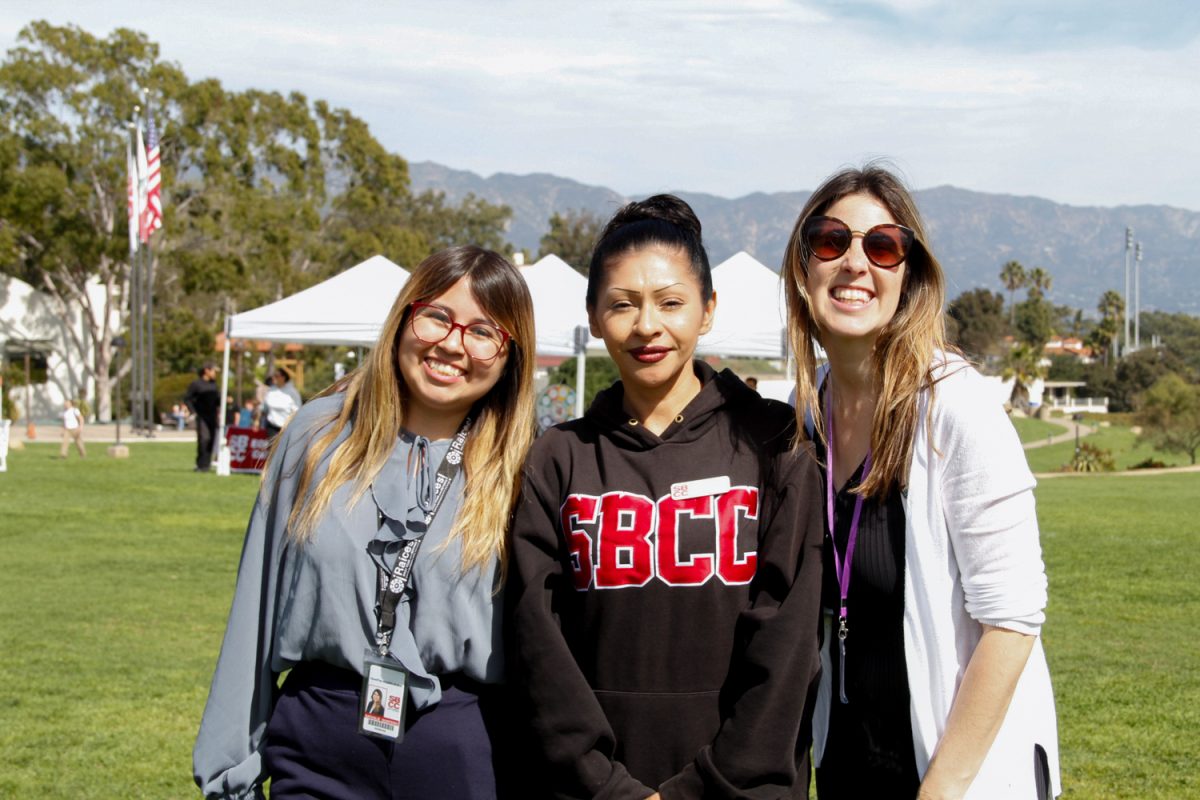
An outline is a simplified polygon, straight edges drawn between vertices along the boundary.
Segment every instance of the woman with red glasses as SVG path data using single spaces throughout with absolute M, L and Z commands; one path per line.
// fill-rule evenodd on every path
M 821 680 L 814 719 L 814 760 L 819 798 L 1043 798 L 1060 793 L 1053 693 L 1039 636 L 1047 588 L 1033 497 L 1034 479 L 996 393 L 944 342 L 944 275 L 930 250 L 914 200 L 895 175 L 876 165 L 836 173 L 814 192 L 799 215 L 785 255 L 784 276 L 789 306 L 789 335 L 797 361 L 796 416 L 823 461 L 827 533 Z M 824 349 L 829 363 L 817 368 L 817 344 Z
M 526 284 L 515 268 L 493 251 L 460 246 L 431 256 L 414 270 L 384 323 L 378 342 L 362 366 L 301 409 L 277 438 L 248 528 L 229 621 L 194 753 L 195 779 L 208 798 L 258 797 L 269 777 L 271 798 L 487 798 L 528 795 L 496 774 L 520 755 L 504 750 L 512 741 L 498 684 L 504 679 L 499 588 L 507 560 L 506 528 L 520 485 L 520 468 L 533 437 L 533 312 Z

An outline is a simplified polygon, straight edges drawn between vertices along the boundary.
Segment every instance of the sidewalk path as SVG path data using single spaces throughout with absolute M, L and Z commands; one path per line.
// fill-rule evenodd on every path
M 195 429 L 180 431 L 165 428 L 154 432 L 154 437 L 147 437 L 141 433 L 134 433 L 124 421 L 121 426 L 121 440 L 124 445 L 145 442 L 190 442 L 194 444 L 196 440 Z M 61 426 L 50 423 L 44 424 L 35 423 L 34 427 L 36 438 L 31 440 L 27 438 L 25 423 L 18 420 L 9 429 L 11 442 L 61 444 Z M 109 423 L 89 423 L 84 426 L 83 438 L 85 442 L 114 443 L 116 439 L 116 425 Z
M 1025 450 L 1034 449 L 1064 442 L 1074 442 L 1077 428 L 1081 438 L 1093 433 L 1094 429 L 1085 424 L 1078 423 L 1073 420 L 1059 417 L 1050 417 L 1043 420 L 1049 423 L 1064 428 L 1064 432 L 1044 439 L 1040 439 L 1022 444 Z

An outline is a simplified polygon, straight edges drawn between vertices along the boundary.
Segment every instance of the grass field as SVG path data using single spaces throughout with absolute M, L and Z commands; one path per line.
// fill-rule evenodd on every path
M 1178 466 L 1190 464 L 1190 460 L 1186 455 L 1155 450 L 1151 445 L 1138 442 L 1138 438 L 1126 425 L 1125 426 L 1094 427 L 1095 432 L 1084 436 L 1082 440 L 1111 453 L 1117 470 L 1127 469 L 1149 458 L 1162 462 L 1168 466 Z M 1051 472 L 1059 470 L 1074 457 L 1075 443 L 1071 441 L 1027 450 L 1025 454 L 1033 472 Z
M 245 523 L 257 484 L 249 476 L 219 477 L 192 474 L 190 445 L 134 444 L 130 461 L 109 461 L 98 447 L 88 460 L 55 461 L 55 446 L 42 444 L 10 454 L 10 472 L 0 475 L 0 675 L 0 798 L 197 798 L 190 776 L 190 751 L 224 625 Z M 1194 576 L 1200 571 L 1200 528 L 1193 499 L 1200 495 L 1200 473 L 1148 476 L 1095 476 L 1043 481 L 1037 492 L 1052 593 L 1045 638 L 1056 687 L 1066 798 L 1200 798 L 1193 737 L 1200 728 L 1200 656 L 1194 630 L 1200 611 Z
M 1064 432 L 1064 427 L 1036 418 L 1009 416 L 1010 420 L 1016 429 L 1021 442 L 1026 443 L 1045 440 L 1051 436 L 1058 435 Z

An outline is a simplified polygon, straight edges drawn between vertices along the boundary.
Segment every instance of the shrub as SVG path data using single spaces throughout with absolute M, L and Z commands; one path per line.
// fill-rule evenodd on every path
M 1151 457 L 1149 457 L 1142 461 L 1132 465 L 1128 468 L 1135 470 L 1140 469 L 1158 469 L 1165 468 L 1167 465 L 1163 462 Z
M 1071 462 L 1064 466 L 1063 471 L 1070 472 L 1109 472 L 1115 470 L 1115 460 L 1109 450 L 1099 448 L 1087 442 L 1083 442 Z

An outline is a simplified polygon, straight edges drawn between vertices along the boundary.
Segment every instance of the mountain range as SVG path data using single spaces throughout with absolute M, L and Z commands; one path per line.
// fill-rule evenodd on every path
M 1130 225 L 1143 245 L 1140 284 L 1141 309 L 1200 314 L 1200 212 L 1159 205 L 1104 207 L 1062 205 L 1042 198 L 975 192 L 946 185 L 914 192 L 926 224 L 931 247 L 946 271 L 948 298 L 978 286 L 1008 294 L 997 277 L 1005 261 L 1017 260 L 1027 268 L 1042 267 L 1054 278 L 1048 297 L 1054 303 L 1075 307 L 1094 317 L 1100 296 L 1109 289 L 1124 293 L 1125 228 Z M 469 194 L 511 207 L 513 214 L 506 238 L 516 247 L 535 253 L 552 213 L 586 209 L 605 219 L 629 198 L 607 187 L 586 185 L 570 179 L 543 173 L 524 175 L 500 173 L 487 177 L 429 162 L 414 162 L 409 165 L 414 190 L 440 190 L 452 201 Z M 755 193 L 732 199 L 696 192 L 678 191 L 702 220 L 705 242 L 714 266 L 742 249 L 778 272 L 792 226 L 810 191 Z

